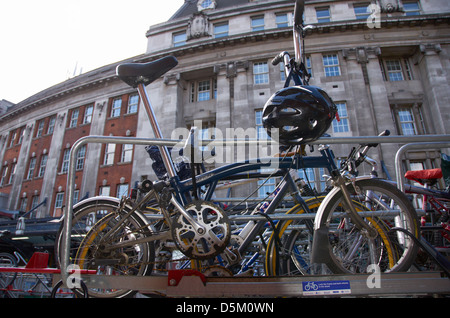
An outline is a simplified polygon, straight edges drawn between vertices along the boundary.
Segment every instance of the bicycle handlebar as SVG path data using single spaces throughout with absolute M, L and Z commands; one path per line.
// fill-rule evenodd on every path
M 352 148 L 351 152 L 345 160 L 341 163 L 341 168 L 350 172 L 356 172 L 356 168 L 360 165 L 365 161 L 373 165 L 376 164 L 376 161 L 367 157 L 367 153 L 369 149 L 373 147 L 377 147 L 378 145 L 376 142 L 371 144 L 362 144 L 357 147 Z M 377 136 L 389 136 L 391 131 L 387 130 L 382 132 Z
M 301 26 L 303 23 L 304 2 L 304 0 L 296 0 L 294 12 L 294 22 L 295 26 Z
M 283 61 L 285 55 L 290 53 L 286 52 L 288 51 L 286 51 L 279 53 L 272 61 L 272 65 L 275 66 L 276 66 L 282 61 Z

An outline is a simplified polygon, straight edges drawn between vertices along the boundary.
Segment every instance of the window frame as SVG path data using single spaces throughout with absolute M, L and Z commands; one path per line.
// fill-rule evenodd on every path
M 194 80 L 190 82 L 189 102 L 192 103 L 203 102 L 212 100 L 217 99 L 217 78 L 213 77 L 209 78 L 205 78 L 198 80 Z M 200 87 L 201 83 L 207 83 L 205 82 L 209 82 L 209 89 L 200 91 Z M 201 92 L 205 93 L 205 96 L 210 97 L 206 99 L 200 98 L 200 92 Z M 206 95 L 206 91 L 207 92 L 209 93 Z
M 257 15 L 259 16 L 255 16 L 251 17 L 251 28 L 252 32 L 264 31 L 265 29 L 265 19 L 264 15 Z M 262 21 L 262 25 L 261 23 Z
M 43 154 L 41 157 L 39 168 L 38 177 L 44 177 L 45 172 L 48 159 L 48 154 Z
M 405 16 L 414 16 L 421 15 L 421 8 L 420 1 L 403 1 L 402 6 L 403 4 L 403 9 Z M 406 8 L 410 5 L 417 5 L 417 8 L 412 9 L 408 8 Z
M 186 31 L 181 31 L 183 32 L 177 32 L 172 34 L 172 41 L 173 47 L 179 47 L 185 45 L 187 40 L 187 35 Z
M 124 144 L 122 145 L 121 154 L 121 163 L 128 163 L 132 162 L 133 158 L 133 154 L 134 146 L 133 144 Z
M 111 106 L 110 118 L 117 118 L 121 116 L 122 100 L 122 96 L 118 97 L 116 97 L 112 99 Z M 115 103 L 118 102 L 117 104 Z
M 27 173 L 27 179 L 25 180 L 32 180 L 34 176 L 34 172 L 36 165 L 36 157 L 31 157 L 29 161 Z
M 267 61 L 259 61 L 253 63 L 253 83 L 256 85 L 262 85 L 269 84 L 270 82 L 269 69 Z M 263 67 L 263 69 L 260 68 Z
M 414 74 L 412 70 L 411 65 L 407 57 L 382 57 L 379 61 L 380 66 L 384 82 L 397 82 L 414 80 Z M 398 70 L 389 69 L 391 64 L 390 62 L 396 62 L 400 69 Z M 390 76 L 393 74 L 401 74 L 401 79 L 396 78 Z
M 370 3 L 366 2 L 368 3 L 354 3 L 353 6 L 354 13 L 357 20 L 366 20 L 371 16 L 371 12 L 368 11 L 368 6 L 369 8 Z M 356 12 L 359 10 L 357 9 L 361 9 L 364 8 L 364 10 L 360 12 Z
M 84 169 L 84 164 L 86 157 L 87 148 L 86 145 L 83 145 L 78 151 L 76 155 L 76 171 L 79 171 Z
M 335 102 L 336 107 L 337 106 L 340 120 L 339 123 L 335 117 L 332 122 L 332 130 L 334 134 L 342 134 L 347 133 L 351 131 L 349 121 L 349 116 L 348 112 L 347 103 L 345 102 Z
M 83 119 L 83 124 L 90 124 L 92 121 L 93 115 L 94 105 L 88 105 L 85 107 Z
M 69 123 L 69 128 L 73 128 L 77 127 L 78 123 L 79 113 L 79 109 L 77 108 L 71 110 L 71 115 Z
M 134 114 L 138 112 L 138 108 L 140 100 L 138 94 L 130 94 L 128 100 L 127 110 L 127 114 Z M 135 101 L 134 99 L 136 98 L 137 100 Z
M 326 23 L 331 22 L 331 14 L 330 7 L 317 7 L 316 9 L 315 7 L 317 22 L 320 23 Z M 326 16 L 319 16 L 319 12 L 325 12 L 325 11 L 329 14 Z
M 214 38 L 221 38 L 229 36 L 229 23 L 227 20 L 226 22 L 222 22 L 214 24 L 213 26 Z M 222 27 L 226 28 L 224 30 L 220 30 L 220 28 L 224 28 Z
M 340 65 L 339 56 L 337 53 L 326 53 L 322 54 L 322 62 L 323 64 L 325 77 L 334 77 L 341 76 L 342 74 L 340 69 Z M 329 58 L 332 58 L 332 64 L 326 64 L 330 62 Z M 333 63 L 336 62 L 333 60 L 337 60 L 337 64 Z

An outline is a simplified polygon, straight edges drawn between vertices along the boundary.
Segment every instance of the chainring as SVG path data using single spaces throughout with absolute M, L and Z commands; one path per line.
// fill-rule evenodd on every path
M 188 214 L 203 227 L 206 231 L 196 231 L 193 227 L 182 214 L 176 216 L 172 223 L 172 233 L 173 239 L 178 248 L 183 254 L 192 259 L 205 260 L 216 256 L 223 252 L 229 243 L 231 235 L 230 223 L 227 214 L 218 206 L 210 202 L 198 200 L 184 207 Z

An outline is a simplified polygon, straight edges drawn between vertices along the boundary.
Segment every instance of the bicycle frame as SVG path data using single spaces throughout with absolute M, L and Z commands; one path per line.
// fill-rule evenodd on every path
M 174 190 L 170 202 L 188 221 L 197 230 L 202 230 L 201 226 L 184 210 L 183 206 L 193 201 L 191 194 L 197 187 L 208 186 L 206 193 L 201 199 L 205 201 L 212 200 L 217 185 L 220 180 L 244 179 L 261 174 L 250 175 L 250 171 L 258 171 L 267 167 L 275 161 L 278 171 L 276 175 L 285 175 L 285 180 L 278 186 L 278 191 L 264 213 L 270 215 L 281 202 L 288 192 L 292 194 L 296 203 L 301 204 L 305 211 L 310 211 L 298 191 L 296 184 L 287 171 L 291 169 L 326 167 L 330 173 L 336 169 L 334 158 L 327 146 L 321 152 L 321 156 L 304 157 L 297 155 L 293 158 L 289 157 L 251 160 L 230 164 L 198 175 L 193 178 L 181 181 L 177 173 L 167 147 L 159 145 L 162 160 L 167 172 L 170 187 Z M 289 85 L 291 79 L 297 84 L 301 84 L 305 75 L 301 69 L 305 67 L 299 57 L 302 53 L 302 34 L 301 25 L 294 23 L 294 37 L 296 60 L 286 64 L 286 73 L 289 77 L 285 85 Z M 143 82 L 136 86 L 148 117 L 154 134 L 157 139 L 164 139 L 148 95 Z M 257 221 L 239 249 L 239 253 L 245 251 L 264 225 L 265 221 Z M 157 191 L 150 191 L 140 202 L 145 202 L 154 196 L 159 201 Z M 162 235 L 157 235 L 139 240 L 140 242 L 160 240 Z M 133 242 L 123 242 L 107 248 L 109 249 L 131 245 Z M 170 222 L 170 216 L 165 207 L 161 206 L 165 219 Z M 138 203 L 135 208 L 128 212 L 125 218 L 135 212 L 142 203 Z M 111 234 L 120 226 L 122 222 L 118 222 L 111 230 Z M 290 57 L 286 51 L 283 58 L 287 61 Z M 313 227 L 310 223 L 309 229 L 313 232 Z M 298 12 L 296 5 L 296 17 Z

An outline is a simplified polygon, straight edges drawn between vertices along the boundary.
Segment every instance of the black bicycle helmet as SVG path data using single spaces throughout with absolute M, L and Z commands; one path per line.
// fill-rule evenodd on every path
M 322 136 L 330 126 L 335 116 L 337 108 L 333 101 L 326 92 L 317 87 L 311 86 L 293 86 L 281 90 L 272 95 L 265 105 L 263 111 L 263 125 L 268 135 L 272 137 L 272 129 L 278 129 L 280 143 L 286 145 L 293 145 L 304 144 L 315 140 Z

